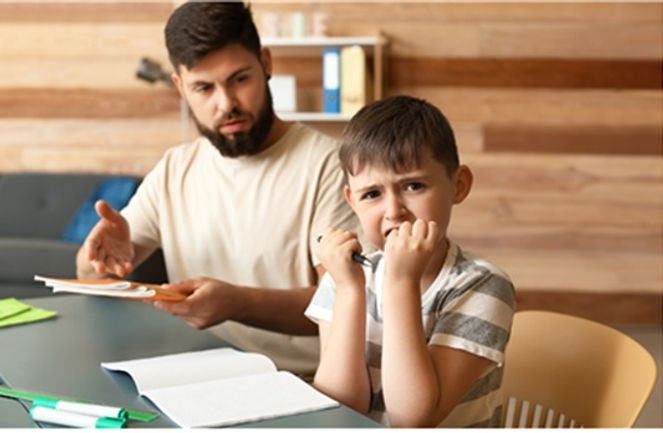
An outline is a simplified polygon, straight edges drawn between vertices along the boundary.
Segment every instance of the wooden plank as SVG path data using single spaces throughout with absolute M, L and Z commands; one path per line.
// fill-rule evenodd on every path
M 1 171 L 8 172 L 35 171 L 56 172 L 98 172 L 118 174 L 127 174 L 143 176 L 156 164 L 163 154 L 163 150 L 152 148 L 143 149 L 139 148 L 134 149 L 129 158 L 126 149 L 119 150 L 92 148 L 86 147 L 82 148 L 52 149 L 40 148 L 28 149 L 9 160 L 2 159 L 2 166 L 7 168 Z
M 505 248 L 496 250 L 484 248 L 472 251 L 509 273 L 516 288 L 531 291 L 571 291 L 602 294 L 637 293 L 660 294 L 663 286 L 663 272 L 660 265 L 663 258 L 660 254 L 639 254 L 591 252 L 587 253 L 571 250 L 549 251 L 541 251 L 533 249 L 518 250 Z M 462 246 L 462 237 L 457 242 Z
M 87 59 L 91 61 L 98 58 L 110 59 L 115 58 L 127 59 L 132 58 L 138 59 L 143 56 L 166 58 L 166 51 L 163 40 L 163 23 L 103 23 L 77 23 L 42 23 L 20 22 L 18 23 L 1 23 L 0 28 L 0 40 L 12 42 L 3 44 L 0 54 L 0 59 L 19 58 L 29 58 L 58 59 L 70 57 Z
M 660 59 L 663 55 L 663 30 L 660 24 L 642 25 L 624 25 L 620 23 L 611 23 L 590 25 L 580 24 L 537 26 L 535 25 L 516 27 L 508 23 L 498 25 L 482 27 L 481 34 L 480 55 L 492 57 L 575 58 L 608 59 Z
M 19 22 L 65 22 L 69 23 L 76 22 L 154 22 L 165 23 L 173 8 L 172 3 L 166 1 L 136 2 L 116 1 L 112 2 L 104 1 L 72 2 L 35 1 L 37 2 L 0 2 L 0 22 L 14 23 Z
M 420 57 L 396 57 L 390 59 L 387 76 L 389 86 L 449 86 L 543 88 L 602 88 L 625 89 L 661 89 L 663 64 L 661 60 L 632 61 L 616 60 L 487 58 L 475 59 Z
M 2 59 L 2 74 L 0 74 L 0 88 L 31 88 L 88 89 L 127 89 L 131 88 L 139 90 L 155 87 L 165 88 L 165 83 L 152 84 L 140 79 L 136 78 L 135 73 L 139 64 L 139 56 L 129 58 L 98 58 L 92 60 L 86 57 L 66 58 L 45 58 Z M 152 58 L 161 63 L 165 70 L 170 71 L 170 64 L 167 59 Z
M 481 216 L 474 210 L 464 209 L 462 205 L 455 210 L 454 221 L 461 219 L 474 219 L 473 224 L 452 224 L 450 233 L 462 243 L 465 248 L 479 251 L 485 249 L 495 250 L 504 249 L 528 251 L 528 250 L 545 251 L 566 251 L 586 254 L 595 251 L 617 251 L 647 255 L 661 254 L 661 230 L 651 226 L 640 227 L 636 226 L 628 227 L 600 226 L 542 221 L 537 224 L 525 224 L 519 225 L 509 220 L 503 223 L 493 220 L 480 224 Z M 549 211 L 555 211 L 554 206 L 550 206 Z
M 659 294 L 635 293 L 613 294 L 599 294 L 563 291 L 548 291 L 544 292 L 536 291 L 520 290 L 516 292 L 517 311 L 530 310 L 541 310 L 558 312 L 586 318 L 610 325 L 627 324 L 663 324 L 663 297 Z
M 471 212 L 475 218 L 458 218 L 455 222 L 456 227 L 471 229 L 487 223 L 525 227 L 544 227 L 557 224 L 580 229 L 589 227 L 630 228 L 663 230 L 660 223 L 663 219 L 663 159 L 646 156 L 556 155 L 517 154 L 491 154 L 474 153 L 465 155 L 461 158 L 474 171 L 474 184 L 472 193 L 458 209 L 458 213 Z
M 431 58 L 392 58 L 388 61 L 387 87 L 414 86 L 444 86 L 531 88 L 561 88 L 660 89 L 663 66 L 662 61 L 612 61 L 537 59 L 453 59 Z M 0 87 L 69 87 L 98 88 L 144 87 L 146 83 L 135 78 L 139 57 L 129 58 L 102 58 L 92 61 L 87 58 L 12 58 L 3 60 L 3 73 L 0 77 Z M 274 75 L 281 74 L 295 75 L 299 86 L 321 86 L 322 73 L 320 56 L 305 58 L 279 56 L 274 57 Z M 165 53 L 162 58 L 152 57 L 167 70 L 172 70 Z
M 145 118 L 174 117 L 179 116 L 180 108 L 180 101 L 178 93 L 173 89 L 154 88 L 141 90 L 129 89 L 98 90 L 92 89 L 0 89 L 0 118 Z
M 368 2 L 358 3 L 351 1 L 315 2 L 308 0 L 291 0 L 287 1 L 267 0 L 256 0 L 251 3 L 257 23 L 263 13 L 278 13 L 284 21 L 294 10 L 309 14 L 319 12 L 328 14 L 332 25 L 345 21 L 376 21 L 381 23 L 393 20 L 407 21 L 417 24 L 421 21 L 456 22 L 460 21 L 477 22 L 506 21 L 517 23 L 528 23 L 539 21 L 575 23 L 610 22 L 659 23 L 663 8 L 659 2 L 615 2 L 611 1 L 595 2 L 549 2 L 527 1 L 479 2 L 469 1 L 447 2 L 403 1 L 390 3 L 386 6 L 379 2 Z
M 43 119 L 36 118 L 18 119 L 0 119 L 0 152 L 7 152 L 13 149 L 24 151 L 34 148 L 40 148 L 65 151 L 69 148 L 114 149 L 129 155 L 136 148 L 150 148 L 163 150 L 187 140 L 179 117 L 151 119 L 146 118 L 132 119 Z M 195 131 L 195 125 L 190 124 L 189 128 Z
M 487 125 L 485 129 L 484 150 L 488 152 L 517 152 L 554 153 L 567 153 L 629 155 L 652 155 L 661 156 L 663 152 L 663 130 L 659 127 L 628 127 L 614 126 L 610 127 L 590 126 L 571 127 L 559 126 L 545 127 L 510 125 Z
M 10 119 L 0 120 L 0 136 L 4 137 L 0 144 L 0 172 L 35 171 L 75 172 L 96 171 L 145 175 L 167 149 L 186 140 L 179 118 L 153 119 L 107 119 L 97 120 L 75 119 L 35 119 Z M 190 125 L 189 136 L 195 135 L 195 126 Z
M 389 95 L 408 94 L 426 99 L 441 108 L 453 124 L 457 122 L 488 124 L 503 124 L 527 126 L 563 126 L 572 127 L 590 125 L 599 127 L 620 125 L 626 127 L 663 127 L 663 92 L 651 90 L 634 90 L 626 91 L 608 90 L 510 89 L 421 86 L 400 86 L 387 89 Z
M 521 58 L 604 59 L 658 60 L 662 57 L 663 45 L 660 24 L 606 23 L 579 24 L 539 23 L 519 24 L 510 22 L 484 23 L 478 24 L 461 21 L 442 23 L 432 20 L 418 23 L 396 21 L 383 23 L 344 21 L 334 28 L 333 34 L 345 35 L 378 34 L 381 30 L 389 40 L 389 55 L 402 57 Z
M 663 288 L 663 184 L 663 158 L 628 156 L 495 154 L 477 154 L 463 156 L 475 173 L 475 184 L 471 193 L 464 203 L 454 208 L 448 235 L 462 246 L 483 256 L 505 269 L 512 277 L 517 286 L 529 290 L 559 290 L 607 293 L 633 292 L 660 293 Z

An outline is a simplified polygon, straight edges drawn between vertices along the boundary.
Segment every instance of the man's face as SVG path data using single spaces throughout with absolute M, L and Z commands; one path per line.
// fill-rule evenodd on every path
M 266 78 L 271 66 L 268 59 L 262 61 L 239 44 L 232 44 L 211 53 L 191 69 L 180 65 L 180 75 L 174 75 L 173 79 L 192 110 L 195 122 L 201 134 L 208 138 L 211 142 L 223 155 L 231 157 L 256 154 L 262 149 L 274 119 L 272 100 Z

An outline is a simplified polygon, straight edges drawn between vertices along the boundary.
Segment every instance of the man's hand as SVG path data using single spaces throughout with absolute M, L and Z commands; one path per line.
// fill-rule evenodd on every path
M 153 303 L 154 307 L 181 318 L 191 326 L 197 329 L 203 329 L 223 322 L 232 318 L 234 314 L 239 308 L 238 303 L 240 294 L 237 287 L 225 282 L 205 277 L 194 278 L 176 283 L 162 286 L 163 288 L 185 294 L 188 298 L 178 302 L 158 301 Z
M 390 232 L 385 245 L 385 254 L 387 266 L 384 280 L 397 286 L 405 282 L 407 286 L 413 286 L 419 289 L 419 283 L 439 241 L 439 228 L 435 222 L 429 222 L 419 219 L 412 224 L 406 221 L 397 229 Z
M 130 232 L 128 223 L 122 215 L 111 207 L 104 200 L 100 200 L 95 203 L 95 209 L 101 219 L 90 232 L 79 252 L 79 275 L 83 269 L 91 267 L 99 275 L 110 273 L 123 277 L 133 270 L 134 248 L 130 238 Z
M 329 229 L 320 242 L 317 249 L 317 255 L 325 269 L 328 271 L 334 280 L 337 290 L 341 290 L 345 287 L 352 288 L 363 292 L 365 281 L 364 273 L 360 264 L 352 260 L 352 253 L 361 253 L 361 246 L 357 238 L 358 234 L 339 229 Z

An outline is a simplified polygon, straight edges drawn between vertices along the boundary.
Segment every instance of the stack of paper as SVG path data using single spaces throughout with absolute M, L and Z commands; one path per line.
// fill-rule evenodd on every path
M 10 298 L 0 300 L 0 328 L 15 325 L 48 319 L 57 316 L 56 312 L 33 307 L 14 298 Z
M 89 280 L 79 279 L 61 279 L 51 278 L 35 275 L 34 279 L 45 283 L 45 285 L 52 288 L 54 293 L 63 292 L 102 296 L 112 297 L 142 299 L 159 300 L 178 301 L 186 298 L 183 294 L 163 289 L 158 285 L 132 282 L 130 281 L 110 279 Z

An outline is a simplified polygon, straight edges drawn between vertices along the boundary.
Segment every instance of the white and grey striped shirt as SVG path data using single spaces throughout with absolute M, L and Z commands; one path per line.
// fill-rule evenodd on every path
M 496 363 L 478 379 L 460 402 L 441 423 L 439 427 L 499 427 L 501 421 L 502 403 L 501 384 L 505 349 L 509 336 L 512 318 L 515 308 L 515 295 L 513 286 L 505 273 L 489 263 L 464 252 L 455 243 L 449 242 L 449 249 L 443 266 L 435 280 L 422 296 L 422 318 L 428 344 L 453 347 L 488 359 Z M 364 268 L 367 283 L 366 348 L 366 355 L 372 391 L 370 417 L 388 426 L 382 393 L 381 378 L 382 334 L 382 296 L 385 262 L 383 252 L 377 252 L 370 255 L 368 259 L 377 264 L 374 274 L 369 268 Z M 335 296 L 335 285 L 330 275 L 325 274 L 305 314 L 314 321 L 331 321 Z

